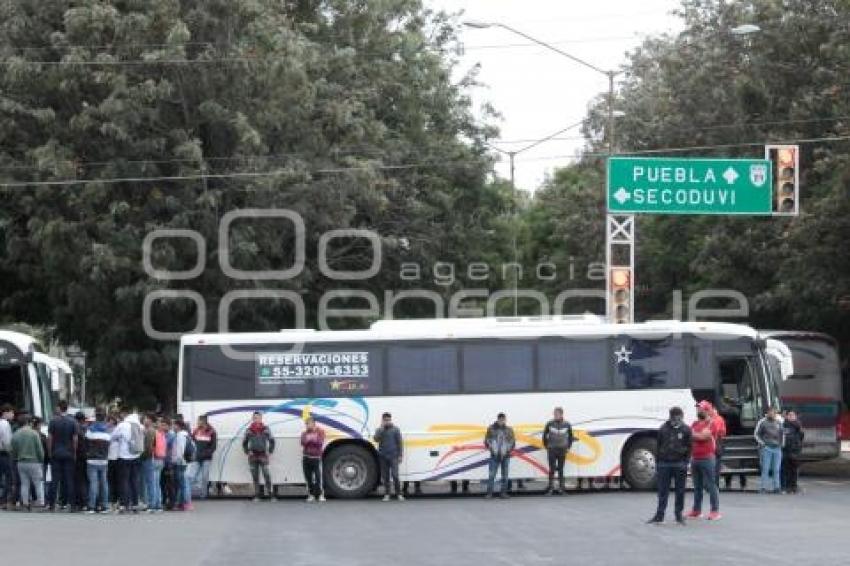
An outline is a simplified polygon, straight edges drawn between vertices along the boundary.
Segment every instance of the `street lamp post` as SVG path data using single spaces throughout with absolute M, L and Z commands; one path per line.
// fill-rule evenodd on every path
M 614 80 L 619 71 L 606 70 L 562 50 L 557 47 L 529 35 L 508 25 L 496 22 L 465 21 L 464 25 L 471 28 L 482 29 L 493 27 L 499 27 L 503 29 L 548 49 L 581 65 L 605 76 L 608 81 L 607 120 L 606 129 L 608 158 L 612 157 L 615 151 L 614 98 Z M 610 274 L 613 257 L 613 246 L 618 245 L 625 245 L 628 249 L 629 265 L 631 269 L 634 264 L 634 220 L 632 215 L 618 215 L 619 219 L 609 213 L 606 217 L 606 317 L 611 317 L 610 282 Z M 629 226 L 629 237 L 620 243 L 612 237 L 614 226 Z M 511 163 L 511 174 L 513 187 L 513 155 L 508 153 Z M 515 286 L 514 307 L 516 316 L 517 291 Z M 633 287 L 629 296 L 633 296 Z M 633 286 L 634 278 L 630 277 Z
M 620 72 L 612 70 L 606 70 L 573 55 L 555 46 L 533 37 L 517 29 L 502 23 L 496 22 L 466 21 L 462 23 L 468 27 L 476 29 L 485 29 L 493 27 L 499 27 L 548 49 L 581 65 L 607 77 L 608 81 L 608 114 L 607 119 L 608 149 L 609 156 L 614 154 L 614 112 L 613 108 L 614 98 L 614 78 Z

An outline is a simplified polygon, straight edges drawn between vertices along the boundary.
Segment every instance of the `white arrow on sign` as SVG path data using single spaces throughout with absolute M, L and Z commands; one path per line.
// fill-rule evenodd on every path
M 724 179 L 726 180 L 729 185 L 734 184 L 735 180 L 739 177 L 738 173 L 730 166 L 723 174 Z
M 613 194 L 614 198 L 622 205 L 623 204 L 630 199 L 630 193 L 622 187 L 620 187 L 617 192 Z

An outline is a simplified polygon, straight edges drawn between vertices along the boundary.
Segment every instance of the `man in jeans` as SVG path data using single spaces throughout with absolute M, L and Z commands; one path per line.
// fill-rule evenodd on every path
M 400 429 L 393 424 L 390 412 L 385 412 L 382 416 L 382 425 L 375 431 L 374 440 L 378 446 L 378 450 L 384 494 L 383 501 L 390 501 L 390 479 L 392 475 L 392 481 L 398 501 L 404 501 L 404 497 L 401 493 L 399 475 L 399 465 L 403 457 L 403 443 Z
M 756 426 L 754 435 L 760 449 L 761 484 L 760 493 L 771 492 L 777 494 L 781 493 L 781 476 L 782 448 L 784 441 L 783 425 L 777 417 L 775 408 L 769 407 L 765 417 L 760 420 Z
M 12 406 L 8 404 L 4 404 L 0 409 L 0 506 L 7 504 L 14 506 L 13 491 L 13 475 L 11 455 L 10 456 L 12 437 L 12 432 L 11 423 L 14 418 L 14 410 Z
M 260 476 L 261 472 L 265 482 L 266 494 L 272 501 L 276 501 L 269 468 L 270 455 L 275 451 L 275 440 L 268 427 L 264 424 L 262 414 L 257 411 L 252 414 L 252 421 L 247 430 L 242 444 L 243 450 L 248 457 L 255 493 L 253 501 L 260 501 Z
M 683 515 L 688 463 L 691 453 L 692 434 L 690 429 L 683 421 L 683 410 L 679 407 L 672 407 L 669 412 L 669 418 L 659 429 L 657 436 L 657 495 L 658 503 L 656 513 L 647 523 L 663 523 L 669 497 L 670 480 L 674 480 L 675 499 L 674 508 L 676 521 L 681 525 L 686 525 Z
M 697 405 L 697 412 L 698 420 L 691 425 L 692 439 L 692 454 L 691 469 L 693 481 L 694 499 L 692 511 L 688 514 L 688 518 L 697 519 L 702 516 L 702 511 L 703 490 L 708 491 L 710 499 L 711 509 L 707 520 L 718 520 L 722 518 L 719 509 L 719 488 L 714 480 L 715 466 L 715 454 L 716 450 L 714 436 L 712 431 L 710 414 L 704 405 Z
M 197 491 L 199 499 L 207 499 L 209 490 L 209 479 L 211 463 L 215 452 L 217 448 L 217 434 L 215 430 L 209 423 L 206 415 L 201 415 L 198 420 L 198 425 L 192 435 L 195 442 L 197 452 L 195 460 L 190 466 L 190 477 L 193 488 Z
M 30 494 L 31 490 L 35 489 L 38 506 L 43 507 L 45 502 L 42 479 L 44 453 L 40 435 L 31 427 L 31 421 L 27 421 L 25 425 L 15 432 L 12 439 L 11 450 L 12 457 L 16 461 L 20 480 L 20 495 L 22 506 L 31 512 Z
M 310 416 L 305 421 L 305 429 L 302 433 L 300 438 L 303 451 L 302 466 L 308 493 L 307 502 L 313 502 L 317 500 L 321 502 L 325 501 L 322 484 L 322 469 L 321 465 L 325 436 L 323 429 L 317 427 L 314 417 Z
M 102 409 L 98 409 L 95 414 L 95 422 L 89 426 L 85 436 L 87 475 L 89 484 L 88 493 L 88 513 L 93 514 L 97 512 L 107 513 L 109 508 L 109 493 L 107 477 L 108 455 L 111 436 L 106 420 L 106 414 Z
M 154 502 L 156 498 L 156 493 L 153 485 L 154 467 L 153 449 L 157 430 L 154 416 L 149 414 L 145 414 L 142 420 L 144 439 L 143 451 L 139 457 L 141 482 L 140 496 L 145 505 L 148 510 L 155 509 Z
M 549 469 L 547 494 L 553 493 L 560 495 L 565 490 L 564 479 L 564 471 L 565 459 L 574 439 L 571 424 L 564 419 L 562 407 L 555 407 L 554 412 L 554 418 L 545 425 L 542 437 L 543 444 L 547 451 Z M 558 475 L 558 489 L 553 491 L 554 476 L 556 471 Z
M 67 415 L 68 404 L 66 400 L 60 400 L 58 404 L 59 413 L 48 424 L 48 443 L 50 455 L 54 489 L 59 491 L 57 498 L 62 508 L 72 506 L 69 510 L 74 511 L 73 507 L 75 499 L 75 458 L 77 453 L 78 435 L 78 426 L 74 419 Z
M 486 498 L 492 498 L 497 470 L 501 470 L 501 481 L 500 498 L 508 498 L 507 490 L 509 471 L 509 462 L 511 454 L 515 446 L 515 437 L 513 429 L 506 424 L 506 417 L 505 413 L 498 413 L 496 421 L 488 427 L 484 440 L 484 446 L 490 452 L 488 485 Z

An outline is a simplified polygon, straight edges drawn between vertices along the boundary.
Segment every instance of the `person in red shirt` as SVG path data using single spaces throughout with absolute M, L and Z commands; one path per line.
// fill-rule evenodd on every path
M 692 519 L 699 519 L 702 515 L 702 508 L 703 490 L 709 493 L 711 510 L 707 518 L 711 520 L 717 520 L 721 518 L 719 510 L 719 490 L 714 478 L 715 472 L 715 457 L 716 447 L 714 434 L 712 430 L 711 417 L 704 403 L 697 404 L 698 420 L 692 424 L 692 451 L 691 472 L 693 481 L 694 499 L 692 511 L 686 516 Z
M 724 442 L 727 432 L 725 420 L 715 407 L 707 401 L 702 401 L 701 404 L 705 404 L 705 408 L 710 416 L 711 422 L 711 429 L 715 442 L 715 481 L 719 490 L 721 475 L 721 463 L 724 450 Z M 731 482 L 731 479 L 727 477 L 727 484 Z

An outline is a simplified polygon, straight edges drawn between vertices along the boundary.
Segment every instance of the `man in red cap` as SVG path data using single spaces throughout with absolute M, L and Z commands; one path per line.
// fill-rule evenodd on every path
M 727 432 L 725 420 L 714 405 L 707 401 L 702 401 L 700 404 L 704 406 L 710 417 L 711 431 L 714 437 L 715 443 L 715 481 L 719 490 L 720 485 L 721 469 L 721 462 L 723 454 L 723 444 Z
M 694 501 L 692 510 L 686 517 L 698 520 L 702 515 L 703 489 L 709 493 L 711 509 L 707 517 L 710 520 L 719 520 L 721 516 L 719 510 L 719 491 L 714 479 L 715 471 L 715 441 L 711 426 L 711 417 L 704 400 L 697 405 L 697 412 L 698 420 L 692 424 L 692 455 L 691 470 L 693 481 Z

